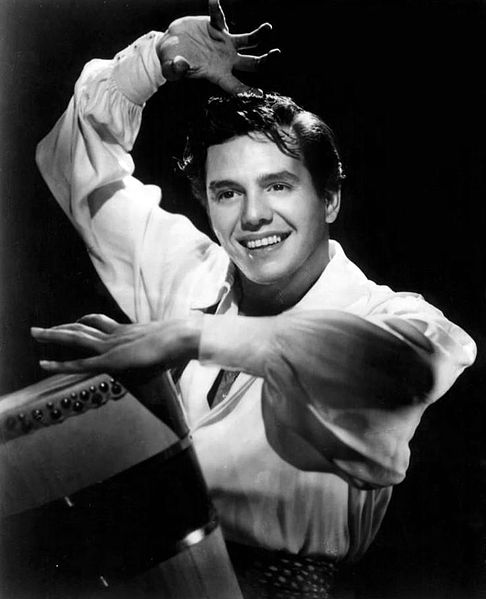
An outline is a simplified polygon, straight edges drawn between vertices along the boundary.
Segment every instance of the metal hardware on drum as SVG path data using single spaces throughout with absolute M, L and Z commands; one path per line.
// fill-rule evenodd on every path
M 217 515 L 209 495 L 175 389 L 166 374 L 154 380 L 118 381 L 106 375 L 94 376 L 58 375 L 0 399 L 0 466 L 2 481 L 0 492 L 0 596 L 10 599 L 95 599 L 103 597 L 114 599 L 242 599 L 219 528 Z
M 62 423 L 65 419 L 78 415 L 86 410 L 99 408 L 109 400 L 119 400 L 126 394 L 126 390 L 119 382 L 112 378 L 105 377 L 96 379 L 96 385 L 92 384 L 68 395 L 59 392 L 55 398 L 51 398 L 47 401 L 42 394 L 31 404 L 27 410 L 14 407 L 10 410 L 0 415 L 0 442 L 5 442 L 22 435 L 30 433 L 47 426 Z

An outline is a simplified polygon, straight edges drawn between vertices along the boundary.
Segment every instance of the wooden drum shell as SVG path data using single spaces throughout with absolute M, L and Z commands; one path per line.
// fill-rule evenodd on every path
M 169 426 L 147 409 L 118 383 L 104 375 L 88 377 L 70 376 L 53 377 L 0 400 L 0 462 L 1 556 L 0 595 L 6 599 L 88 597 L 162 597 L 170 599 L 235 598 L 241 597 L 200 468 L 184 423 Z M 166 406 L 178 399 L 173 396 L 164 398 Z

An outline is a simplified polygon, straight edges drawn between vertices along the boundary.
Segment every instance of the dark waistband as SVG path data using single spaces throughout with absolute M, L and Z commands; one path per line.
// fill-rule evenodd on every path
M 231 560 L 245 599 L 330 599 L 330 592 L 333 585 L 337 570 L 335 561 L 316 555 L 293 554 L 285 551 L 274 551 L 231 542 L 226 543 Z

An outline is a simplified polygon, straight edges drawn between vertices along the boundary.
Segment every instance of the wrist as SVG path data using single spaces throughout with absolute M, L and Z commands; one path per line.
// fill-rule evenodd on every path
M 163 32 L 157 39 L 155 45 L 155 51 L 159 61 L 161 68 L 165 59 L 166 61 L 165 55 L 165 51 L 169 43 L 169 36 L 167 32 Z
M 215 364 L 230 370 L 240 370 L 256 376 L 263 376 L 268 356 L 272 349 L 276 331 L 279 321 L 279 317 L 249 317 L 233 315 L 216 316 L 210 315 L 203 315 L 198 358 L 202 363 Z
M 160 36 L 155 45 L 155 52 L 163 78 L 168 81 L 177 81 L 181 79 L 187 74 L 190 69 L 189 62 L 182 56 L 177 53 L 177 50 L 182 51 L 179 36 L 166 32 Z
M 178 346 L 178 358 L 185 360 L 198 359 L 199 355 L 199 350 L 203 327 L 203 314 L 198 313 L 187 318 L 185 318 L 179 321 Z

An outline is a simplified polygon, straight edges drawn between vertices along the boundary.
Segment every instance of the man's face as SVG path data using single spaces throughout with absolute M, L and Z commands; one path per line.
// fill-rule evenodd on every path
M 337 214 L 332 214 L 323 198 L 317 195 L 309 172 L 302 162 L 285 154 L 272 142 L 262 135 L 252 137 L 241 136 L 208 148 L 206 168 L 206 186 L 209 216 L 214 230 L 221 244 L 244 277 L 254 283 L 261 285 L 287 285 L 294 278 L 306 285 L 301 268 L 311 276 L 322 271 L 328 262 L 328 222 L 332 222 Z

